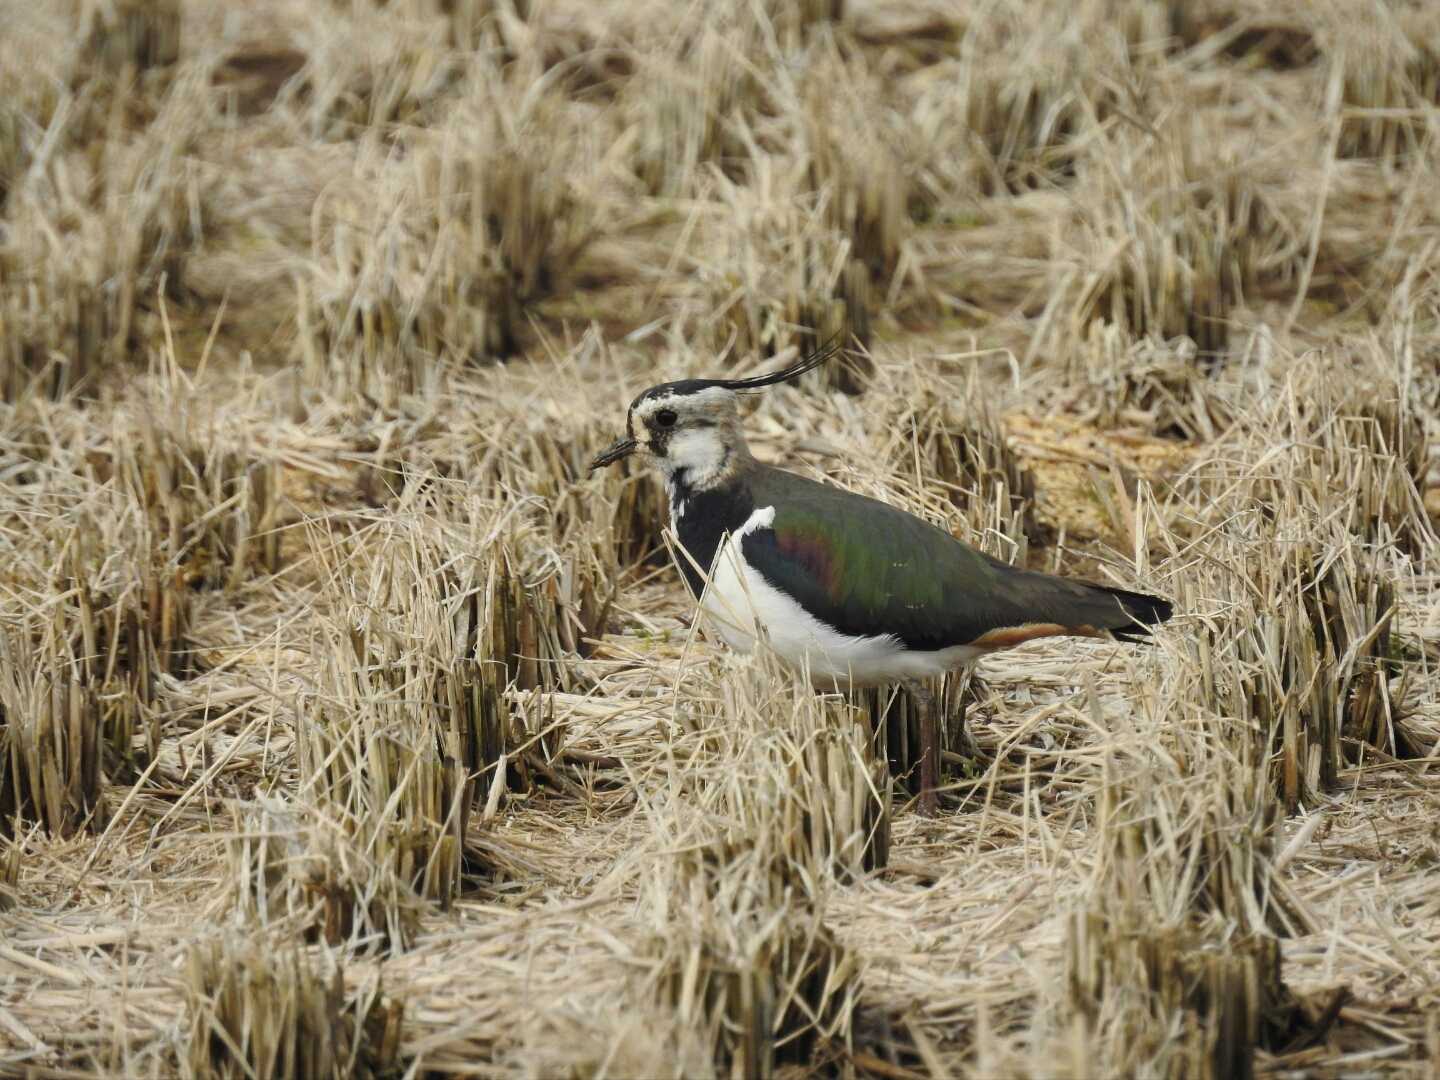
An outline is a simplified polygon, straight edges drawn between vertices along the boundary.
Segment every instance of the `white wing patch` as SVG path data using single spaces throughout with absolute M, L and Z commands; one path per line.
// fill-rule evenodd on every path
M 960 645 L 937 651 L 918 652 L 906 649 L 894 635 L 848 636 L 806 612 L 796 600 L 769 584 L 744 558 L 741 541 L 755 532 L 774 527 L 775 507 L 757 508 L 737 531 L 720 544 L 701 606 L 723 641 L 732 648 L 748 654 L 762 635 L 781 658 L 797 668 L 808 664 L 812 683 L 819 688 L 890 683 L 908 678 L 927 678 L 966 665 L 986 650 Z
M 762 528 L 772 529 L 775 517 L 775 510 L 773 506 L 756 509 L 735 534 L 736 538 L 742 538 L 751 534 Z

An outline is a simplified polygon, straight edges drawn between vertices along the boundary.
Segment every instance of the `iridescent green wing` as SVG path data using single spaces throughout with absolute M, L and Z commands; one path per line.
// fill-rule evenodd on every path
M 1017 569 L 979 552 L 919 518 L 872 499 L 777 470 L 765 469 L 753 478 L 751 492 L 757 509 L 774 506 L 772 527 L 753 531 L 742 540 L 743 557 L 773 586 L 794 598 L 813 616 L 844 635 L 894 634 L 908 649 L 928 651 L 969 644 L 1007 630 L 1047 625 L 1070 632 L 1135 631 L 1169 616 L 1169 603 L 1123 590 Z

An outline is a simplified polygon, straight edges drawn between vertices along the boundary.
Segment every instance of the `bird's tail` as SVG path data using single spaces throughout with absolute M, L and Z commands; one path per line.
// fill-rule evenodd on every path
M 1106 586 L 1092 584 L 1090 588 L 1114 598 L 1129 621 L 1124 621 L 1117 612 L 1116 622 L 1120 625 L 1105 626 L 1116 638 L 1123 641 L 1142 641 L 1150 636 L 1152 628 L 1170 619 L 1174 608 L 1170 601 L 1149 595 Z

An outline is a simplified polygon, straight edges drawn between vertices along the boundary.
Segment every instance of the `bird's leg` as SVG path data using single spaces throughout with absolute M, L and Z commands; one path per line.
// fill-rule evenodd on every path
M 963 676 L 959 695 L 959 712 L 958 733 L 953 736 L 953 743 L 956 753 L 966 760 L 965 768 L 966 774 L 973 777 L 979 770 L 979 752 L 969 732 L 968 714 L 978 695 L 977 686 L 983 687 L 973 672 L 967 672 Z
M 953 727 L 949 738 L 953 751 L 942 756 L 960 759 L 959 771 L 967 779 L 976 779 L 983 771 L 978 750 L 969 732 L 968 725 L 968 713 L 971 702 L 967 697 L 962 695 L 958 704 L 958 721 Z
M 917 680 L 908 680 L 905 685 L 919 714 L 920 742 L 920 782 L 919 811 L 922 816 L 934 816 L 938 809 L 938 789 L 940 782 L 940 738 L 934 696 L 928 686 Z

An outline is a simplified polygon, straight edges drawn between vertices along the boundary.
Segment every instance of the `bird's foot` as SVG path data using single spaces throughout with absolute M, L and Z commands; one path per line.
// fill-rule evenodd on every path
M 969 781 L 978 780 L 986 773 L 986 765 L 976 757 L 963 755 L 956 753 L 946 754 L 953 775 L 958 779 Z
M 962 774 L 968 779 L 974 779 L 983 773 L 985 767 L 978 748 L 963 721 L 953 740 L 953 756 L 958 759 L 957 764 Z

